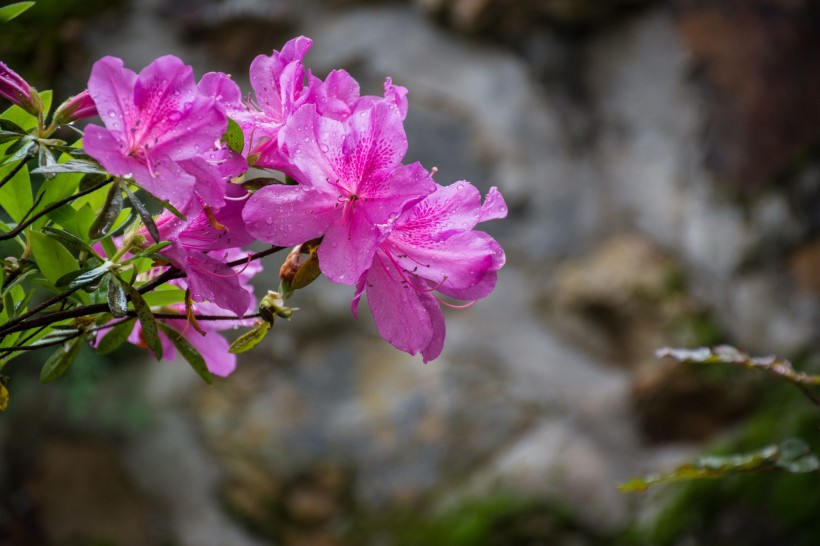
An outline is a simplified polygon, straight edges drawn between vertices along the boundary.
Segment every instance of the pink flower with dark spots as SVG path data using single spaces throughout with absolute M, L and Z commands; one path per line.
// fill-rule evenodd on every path
M 299 185 L 273 185 L 262 188 L 251 197 L 243 212 L 248 231 L 260 240 L 279 246 L 290 246 L 323 236 L 318 252 L 321 271 L 333 282 L 352 284 L 370 267 L 377 247 L 390 220 L 407 207 L 420 200 L 435 189 L 435 184 L 427 171 L 420 164 L 402 165 L 401 161 L 408 147 L 399 109 L 395 104 L 380 100 L 342 122 L 318 115 L 313 104 L 306 105 L 290 117 L 283 131 L 283 140 L 289 159 L 299 174 Z
M 155 60 L 138 75 L 124 67 L 122 60 L 107 56 L 94 64 L 87 88 L 106 127 L 88 125 L 83 141 L 86 152 L 100 162 L 110 173 L 122 176 L 129 175 L 146 190 L 160 199 L 168 200 L 178 208 L 185 206 L 197 189 L 197 180 L 209 166 L 200 157 L 212 149 L 226 129 L 227 121 L 223 110 L 213 97 L 203 94 L 195 83 L 192 69 L 175 56 L 164 56 Z M 218 191 L 213 190 L 213 179 L 209 179 L 203 197 L 215 205 L 221 204 Z
M 240 88 L 233 82 L 225 79 L 208 81 L 208 85 L 218 91 L 220 101 L 225 107 L 229 116 L 241 126 L 245 135 L 246 153 L 254 157 L 253 164 L 258 167 L 280 169 L 288 162 L 280 153 L 279 133 L 290 115 L 303 105 L 314 101 L 317 86 L 321 84 L 301 63 L 312 44 L 311 39 L 301 36 L 288 41 L 280 51 L 275 51 L 269 56 L 261 55 L 256 57 L 250 67 L 250 81 L 254 94 L 243 102 Z
M 504 265 L 505 257 L 501 246 L 487 234 L 473 229 L 478 222 L 506 216 L 507 208 L 501 195 L 495 187 L 491 189 L 482 206 L 479 191 L 467 182 L 461 181 L 446 187 L 440 187 L 425 199 L 403 213 L 395 221 L 392 231 L 379 245 L 372 266 L 358 281 L 352 307 L 355 317 L 358 313 L 358 304 L 364 291 L 378 330 L 383 338 L 399 349 L 414 355 L 421 352 L 424 362 L 437 358 L 442 351 L 445 334 L 445 324 L 439 301 L 434 292 L 457 299 L 474 301 L 490 294 L 496 283 L 498 270 Z

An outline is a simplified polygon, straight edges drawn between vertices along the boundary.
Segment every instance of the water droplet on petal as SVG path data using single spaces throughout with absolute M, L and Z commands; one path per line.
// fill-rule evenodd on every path
M 116 112 L 114 110 L 110 110 L 108 113 L 109 117 L 113 118 L 116 117 Z
M 327 145 L 325 144 L 321 144 L 320 147 L 321 151 L 327 153 L 329 149 Z
M 310 140 L 308 136 L 305 136 L 304 138 L 304 142 L 306 142 L 306 143 L 310 141 L 308 140 Z
M 268 217 L 265 221 L 267 225 L 272 225 L 274 221 L 273 217 Z
M 463 190 L 464 188 L 464 184 L 459 183 L 457 186 L 457 190 Z

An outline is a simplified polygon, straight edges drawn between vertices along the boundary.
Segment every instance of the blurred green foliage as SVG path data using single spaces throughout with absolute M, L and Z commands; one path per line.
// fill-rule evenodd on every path
M 724 479 L 695 481 L 683 486 L 669 486 L 674 499 L 661 511 L 648 532 L 647 543 L 660 546 L 675 546 L 685 544 L 719 544 L 727 546 L 761 546 L 775 544 L 806 546 L 820 544 L 820 528 L 817 524 L 817 515 L 820 511 L 820 473 L 792 474 L 774 471 L 767 473 L 744 475 Z M 820 435 L 818 429 L 820 410 L 812 404 L 793 386 L 774 382 L 764 395 L 760 409 L 734 437 L 717 445 L 713 453 L 723 455 L 751 450 L 792 437 L 798 437 L 806 441 L 814 453 L 820 453 Z
M 63 75 L 77 68 L 84 68 L 83 81 L 90 64 L 84 44 L 85 35 L 92 19 L 122 7 L 125 0 L 37 0 L 34 6 L 12 21 L 3 24 L 0 30 L 0 58 L 39 90 L 54 88 L 58 98 L 76 93 L 80 89 L 58 89 Z

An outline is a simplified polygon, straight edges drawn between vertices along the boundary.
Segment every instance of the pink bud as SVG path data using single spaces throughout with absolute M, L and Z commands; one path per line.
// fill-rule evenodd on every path
M 56 124 L 61 125 L 75 121 L 95 116 L 98 114 L 96 105 L 92 99 L 88 91 L 85 90 L 80 93 L 68 99 L 58 107 L 54 115 L 54 120 Z
M 37 93 L 24 79 L 11 69 L 4 63 L 0 61 L 0 96 L 21 107 L 33 115 L 38 115 L 43 111 L 43 106 Z

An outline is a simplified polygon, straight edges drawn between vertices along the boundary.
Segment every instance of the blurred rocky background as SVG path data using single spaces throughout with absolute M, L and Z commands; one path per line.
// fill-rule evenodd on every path
M 424 0 L 387 2 L 344 0 L 41 0 L 30 13 L 2 30 L 0 55 L 40 88 L 54 87 L 59 98 L 82 90 L 93 60 L 112 53 L 137 70 L 161 54 L 176 53 L 198 70 L 227 70 L 246 90 L 248 62 L 302 33 L 315 40 L 306 62 L 320 78 L 335 67 L 349 70 L 369 93 L 378 93 L 386 75 L 410 89 L 409 159 L 437 169 L 440 184 L 468 178 L 483 190 L 498 185 L 510 204 L 511 216 L 486 227 L 504 246 L 508 257 L 496 293 L 469 310 L 448 312 L 448 339 L 442 357 L 426 366 L 383 343 L 366 313 L 357 323 L 349 316 L 351 290 L 320 281 L 293 300 L 301 309 L 290 323 L 280 321 L 262 346 L 242 357 L 236 374 L 207 388 L 184 363 L 155 363 L 134 349 L 105 360 L 88 352 L 57 385 L 38 386 L 35 363 L 15 370 L 12 407 L 0 417 L 0 545 L 111 546 L 583 545 L 820 544 L 818 475 L 770 475 L 660 488 L 642 496 L 622 495 L 615 486 L 632 476 L 668 468 L 706 449 L 755 449 L 797 434 L 818 449 L 817 410 L 792 390 L 766 378 L 732 370 L 684 368 L 653 358 L 654 348 L 730 342 L 753 352 L 781 354 L 807 371 L 817 370 L 820 269 L 820 4 L 806 0 Z M 278 260 L 267 259 L 268 286 L 274 287 Z

